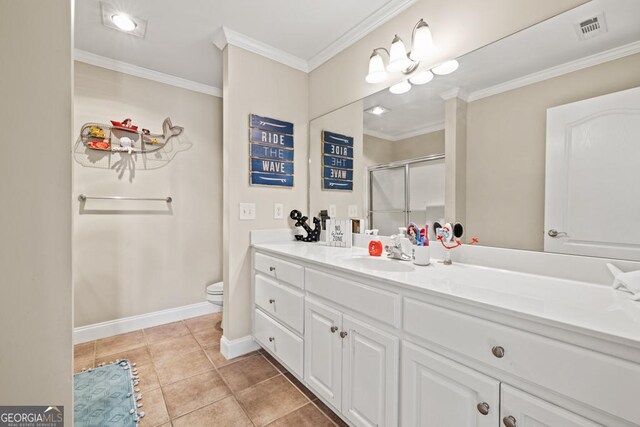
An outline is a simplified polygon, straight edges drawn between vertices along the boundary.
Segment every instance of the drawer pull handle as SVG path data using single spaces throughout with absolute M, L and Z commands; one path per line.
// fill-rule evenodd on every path
M 488 415 L 490 407 L 486 402 L 481 402 L 483 403 L 478 403 L 477 408 L 480 414 L 484 415 Z
M 499 346 L 495 346 L 492 349 L 492 351 L 493 355 L 497 358 L 503 358 L 505 354 L 505 351 L 503 347 Z
M 508 416 L 503 418 L 503 422 L 506 427 L 516 427 L 516 419 L 512 416 Z
M 276 268 L 272 266 L 270 266 L 269 268 L 269 272 L 270 271 L 272 272 L 276 270 Z
M 276 339 L 274 337 L 270 337 L 268 338 L 270 342 L 272 342 Z
M 276 303 L 275 302 L 275 299 L 269 299 L 269 303 L 272 304 Z
M 338 329 L 338 327 L 336 326 L 332 326 L 330 329 L 331 333 L 335 333 Z
M 340 337 L 344 339 L 348 334 L 346 331 L 341 331 L 340 333 Z

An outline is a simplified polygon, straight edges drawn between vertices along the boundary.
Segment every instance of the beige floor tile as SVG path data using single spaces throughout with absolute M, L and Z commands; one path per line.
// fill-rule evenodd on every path
M 228 397 L 210 405 L 204 407 L 172 421 L 174 427 L 239 427 L 252 426 L 251 422 L 237 402 L 234 397 Z
M 285 416 L 269 424 L 269 427 L 335 427 L 336 425 L 330 420 L 315 406 L 310 403 L 301 408 L 292 412 Z
M 321 400 L 317 399 L 317 400 L 313 401 L 313 404 L 318 407 L 321 411 L 335 423 L 341 427 L 349 427 L 340 417 L 333 412 L 331 408 L 324 404 Z
M 141 420 L 140 425 L 142 427 L 154 427 L 159 426 L 168 422 L 169 418 L 166 408 L 161 389 L 157 389 L 152 391 L 142 393 L 143 399 L 142 398 L 143 407 L 138 409 L 146 414 Z
M 142 347 L 146 345 L 143 332 L 140 330 L 138 331 L 131 332 L 97 340 L 96 345 L 96 358 L 100 358 L 108 355 L 115 354 Z
M 222 332 L 216 330 L 212 328 L 204 330 L 198 332 L 194 332 L 193 334 L 195 338 L 202 347 L 209 347 L 221 344 L 219 343 L 222 336 Z
M 179 355 L 189 353 L 200 349 L 200 346 L 191 334 L 148 345 L 154 362 L 155 364 L 174 358 Z
M 186 325 L 181 321 L 171 323 L 150 328 L 143 330 L 148 344 L 156 343 L 170 339 L 180 337 L 189 334 L 189 330 Z
M 309 400 L 313 401 L 314 400 L 318 398 L 305 386 L 296 378 L 291 374 L 291 373 L 287 372 L 283 374 L 290 382 L 292 382 L 295 387 L 306 396 Z
M 236 362 L 240 361 L 258 354 L 258 351 L 254 352 L 241 356 L 231 359 L 226 359 L 220 351 L 220 345 L 215 345 L 213 346 L 204 348 L 205 352 L 214 365 L 218 368 L 229 365 Z
M 94 358 L 90 356 L 89 357 L 79 358 L 74 358 L 74 373 L 77 373 L 90 368 L 94 368 L 95 367 Z
M 221 319 L 221 313 L 215 313 L 184 320 L 185 323 L 192 333 L 199 332 L 209 329 L 214 329 L 219 323 Z
M 137 366 L 138 370 L 139 382 L 138 388 L 140 388 L 142 392 L 149 391 L 156 389 L 160 387 L 160 383 L 156 372 L 154 368 L 153 364 L 148 364 L 141 366 Z
M 272 356 L 268 352 L 264 351 L 263 355 L 278 371 L 283 373 L 288 371 Z
M 279 374 L 277 370 L 260 354 L 248 358 L 218 369 L 220 373 L 228 384 L 232 391 L 237 392 L 273 377 Z
M 128 359 L 131 363 L 135 363 L 137 367 L 143 366 L 151 363 L 151 357 L 148 349 L 146 346 L 135 349 L 126 351 L 119 353 L 108 355 L 103 356 L 96 359 L 96 364 L 105 363 L 110 363 L 118 359 Z
M 78 344 L 74 346 L 74 358 L 95 358 L 95 341 L 91 341 L 84 343 Z
M 173 419 L 215 402 L 231 394 L 229 389 L 216 371 L 209 371 L 163 387 L 164 396 L 167 408 L 171 419 Z
M 238 400 L 247 412 L 253 423 L 257 426 L 263 426 L 287 414 L 309 402 L 309 400 L 301 393 L 287 380 L 280 375 L 269 380 L 263 382 L 240 392 L 236 396 Z
M 197 351 L 185 354 L 180 354 L 168 359 L 163 360 L 155 365 L 156 372 L 161 385 L 167 385 L 184 379 L 206 371 L 215 369 L 212 364 L 202 350 L 198 349 Z

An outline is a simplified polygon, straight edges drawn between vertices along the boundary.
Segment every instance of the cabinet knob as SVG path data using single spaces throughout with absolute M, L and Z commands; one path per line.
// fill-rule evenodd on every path
M 340 337 L 343 338 L 344 338 L 349 334 L 345 331 L 341 331 L 340 333 Z
M 270 265 L 269 270 L 272 272 L 276 270 L 276 268 L 272 266 L 271 266 Z
M 276 341 L 275 340 L 275 338 L 274 337 L 270 337 L 268 338 L 270 342 Z
M 508 416 L 503 418 L 503 422 L 505 426 L 506 427 L 516 427 L 516 419 L 512 416 Z
M 505 351 L 503 347 L 499 346 L 495 346 L 492 348 L 492 352 L 495 357 L 499 358 L 503 358 L 505 354 Z
M 269 303 L 272 304 L 276 303 L 275 302 L 275 299 L 269 299 Z
M 335 333 L 338 329 L 338 327 L 336 326 L 332 326 L 330 329 L 331 333 Z
M 481 415 L 488 415 L 490 407 L 488 403 L 484 402 L 477 404 L 477 409 Z

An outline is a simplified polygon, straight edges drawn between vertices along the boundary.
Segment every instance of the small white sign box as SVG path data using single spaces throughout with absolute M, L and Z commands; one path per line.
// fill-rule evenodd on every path
M 352 245 L 352 219 L 329 219 L 326 223 L 326 242 L 328 246 L 350 248 Z

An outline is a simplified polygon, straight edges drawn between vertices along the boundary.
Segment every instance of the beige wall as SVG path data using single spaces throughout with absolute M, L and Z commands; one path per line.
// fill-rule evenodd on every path
M 420 0 L 414 5 L 375 30 L 310 73 L 310 117 L 314 118 L 367 96 L 385 88 L 403 78 L 399 72 L 388 81 L 377 85 L 367 84 L 364 79 L 367 72 L 368 62 L 372 49 L 380 46 L 388 48 L 396 32 L 406 43 L 410 39 L 412 27 L 422 17 L 430 24 L 439 53 L 432 59 L 423 64 L 427 67 L 434 66 L 446 59 L 455 58 L 553 16 L 586 2 L 586 0 L 487 0 L 483 1 L 469 0 L 446 2 L 435 0 Z
M 627 57 L 469 103 L 467 110 L 467 236 L 478 236 L 482 245 L 535 250 L 543 250 L 546 123 L 546 112 L 548 108 L 640 86 L 640 54 Z
M 404 139 L 396 141 L 387 140 L 369 135 L 364 134 L 364 157 L 366 166 L 370 166 L 417 158 L 437 154 L 443 154 L 445 151 L 445 134 L 444 130 L 437 131 Z
M 330 203 L 336 205 L 336 216 L 340 218 L 348 218 L 348 205 L 358 205 L 358 217 L 364 217 L 364 183 L 366 172 L 363 160 L 363 110 L 362 101 L 358 101 L 326 115 L 311 122 L 310 127 L 309 200 L 309 216 L 319 216 L 320 210 L 327 209 Z M 322 158 L 323 150 L 321 134 L 323 130 L 334 132 L 353 137 L 354 141 L 353 191 L 335 191 L 322 189 Z
M 159 169 L 145 170 L 145 159 L 140 155 L 133 157 L 134 162 L 123 171 L 115 166 L 115 162 L 132 158 L 127 154 L 112 154 L 112 168 L 88 167 L 74 161 L 74 194 L 150 197 L 173 196 L 170 212 L 164 202 L 87 201 L 81 213 L 80 204 L 74 197 L 74 264 L 75 326 L 81 326 L 205 301 L 205 288 L 208 282 L 222 280 L 222 99 L 211 96 L 81 63 L 75 63 L 74 142 L 83 124 L 88 122 L 109 123 L 110 119 L 133 118 L 134 124 L 161 133 L 163 119 L 170 116 L 174 124 L 186 128 L 179 141 L 192 144 L 190 149 L 177 153 L 173 160 Z M 129 210 L 150 210 L 154 212 L 133 212 Z
M 223 53 L 224 156 L 224 212 L 223 241 L 225 294 L 224 317 L 224 338 L 231 340 L 241 338 L 251 334 L 250 253 L 249 230 L 285 228 L 291 223 L 287 215 L 293 208 L 305 210 L 307 205 L 307 195 L 308 97 L 308 75 L 302 72 L 228 44 Z M 295 151 L 294 166 L 295 180 L 293 188 L 274 188 L 249 185 L 249 117 L 252 113 L 288 121 L 294 123 L 294 143 Z M 256 220 L 246 221 L 239 220 L 239 206 L 241 202 L 256 203 Z M 273 203 L 284 204 L 285 219 L 273 219 Z
M 65 405 L 66 426 L 71 426 L 73 415 L 72 392 L 72 317 L 71 250 L 71 157 L 68 143 L 72 137 L 72 71 L 71 67 L 72 25 L 72 2 L 68 0 L 37 1 L 33 0 L 0 0 L 0 121 L 2 125 L 0 167 L 2 178 L 0 182 L 0 269 L 2 276 L 0 287 L 0 405 Z

